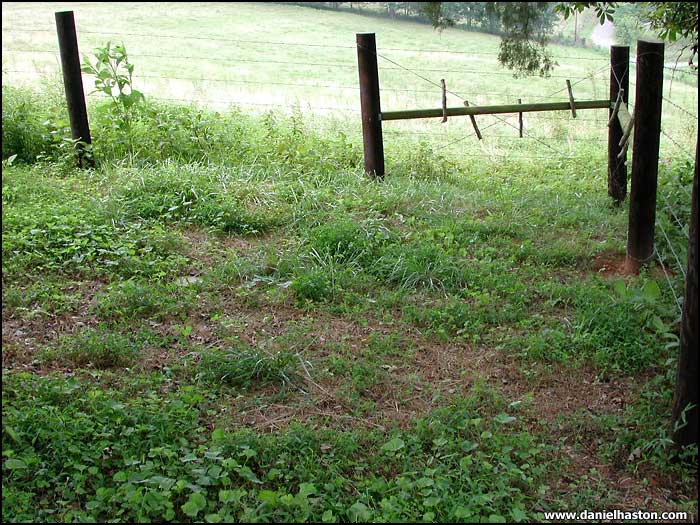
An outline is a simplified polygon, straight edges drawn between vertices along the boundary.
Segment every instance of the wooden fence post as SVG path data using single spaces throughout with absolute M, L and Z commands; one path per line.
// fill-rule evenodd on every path
M 700 390 L 698 380 L 699 373 L 698 310 L 698 159 L 698 145 L 696 140 L 696 150 L 694 176 L 691 200 L 691 214 L 688 245 L 688 257 L 684 299 L 681 323 L 680 347 L 676 385 L 672 413 L 672 420 L 674 424 L 673 439 L 677 445 L 682 446 L 697 443 L 699 438 L 698 425 L 698 417 L 700 401 Z M 680 423 L 684 414 L 687 424 L 676 430 L 675 426 Z M 695 405 L 692 409 L 685 411 L 689 405 Z
M 625 199 L 627 192 L 627 172 L 626 157 L 618 158 L 623 148 L 618 145 L 624 131 L 616 117 L 610 121 L 608 136 L 608 194 L 619 204 Z M 629 46 L 611 46 L 610 51 L 611 68 L 610 73 L 610 99 L 613 104 L 621 93 L 623 105 L 628 103 L 629 87 Z M 613 109 L 609 113 L 612 118 Z
M 356 37 L 358 61 L 364 152 L 365 173 L 373 177 L 383 178 L 385 173 L 381 118 L 380 95 L 375 37 L 375 33 L 357 33 Z
M 73 139 L 81 141 L 76 147 L 78 159 L 78 166 L 83 167 L 94 167 L 94 159 L 86 152 L 85 145 L 91 144 L 91 140 L 82 80 L 80 62 L 74 16 L 73 11 L 55 12 L 55 14 L 63 77 L 72 136 Z
M 629 270 L 637 272 L 642 265 L 650 261 L 654 254 L 654 242 L 658 167 L 661 123 L 661 112 L 663 88 L 664 44 L 639 40 L 637 47 L 637 62 L 636 95 L 634 111 L 634 137 L 627 245 L 627 265 Z

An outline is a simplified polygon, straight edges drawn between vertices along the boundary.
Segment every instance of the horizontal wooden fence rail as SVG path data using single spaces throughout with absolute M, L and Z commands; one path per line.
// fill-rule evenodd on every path
M 465 116 L 530 112 L 571 110 L 572 102 L 561 102 L 520 104 L 481 106 L 458 107 L 446 108 L 445 112 L 446 116 Z M 443 117 L 443 108 L 436 109 L 423 109 L 381 112 L 381 121 Z M 586 101 L 576 101 L 572 103 L 575 109 L 610 109 L 612 104 L 609 99 Z

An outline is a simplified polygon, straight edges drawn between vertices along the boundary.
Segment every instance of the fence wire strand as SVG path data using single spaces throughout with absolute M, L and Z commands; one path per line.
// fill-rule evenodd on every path
M 673 296 L 679 312 L 681 314 L 682 310 L 681 302 L 675 290 L 663 260 L 657 248 L 657 244 L 654 244 L 654 254 L 656 255 L 665 277 L 666 281 L 671 292 Z

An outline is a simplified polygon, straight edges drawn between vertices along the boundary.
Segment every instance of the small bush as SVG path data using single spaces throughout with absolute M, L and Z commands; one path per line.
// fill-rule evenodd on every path
M 129 183 L 114 197 L 121 209 L 121 214 L 129 221 L 151 220 L 169 224 L 176 222 L 195 224 L 223 232 L 250 235 L 258 234 L 269 230 L 279 222 L 278 214 L 273 203 L 264 203 L 255 209 L 247 205 L 245 195 L 236 193 L 235 190 L 226 190 L 218 180 L 199 174 L 195 175 L 189 166 L 182 169 L 167 169 L 141 174 L 140 179 Z

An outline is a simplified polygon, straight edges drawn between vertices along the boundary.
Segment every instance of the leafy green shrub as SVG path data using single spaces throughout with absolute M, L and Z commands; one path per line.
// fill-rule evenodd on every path
M 590 289 L 585 296 L 576 301 L 577 313 L 573 336 L 573 342 L 578 351 L 592 356 L 595 364 L 605 370 L 618 371 L 629 373 L 659 365 L 664 359 L 663 339 L 665 334 L 674 330 L 663 322 L 662 318 L 669 314 L 662 300 L 660 288 L 656 282 L 648 281 L 639 288 L 627 288 L 621 280 L 614 285 L 614 296 L 599 289 Z
M 321 225 L 313 229 L 310 233 L 310 237 L 309 241 L 311 248 L 317 252 L 320 256 L 330 256 L 336 258 L 341 261 L 347 261 L 361 259 L 365 257 L 371 249 L 370 240 L 366 232 L 356 223 L 349 221 L 337 221 Z
M 413 305 L 404 306 L 403 313 L 409 321 L 445 338 L 452 336 L 477 336 L 483 332 L 486 326 L 484 321 L 479 314 L 474 305 L 457 300 L 451 300 L 447 304 L 436 307 L 429 307 L 419 308 Z
M 694 444 L 679 450 L 672 439 L 672 427 L 669 421 L 673 400 L 677 369 L 676 359 L 669 359 L 665 364 L 664 373 L 654 378 L 643 387 L 639 398 L 626 407 L 624 414 L 614 419 L 609 441 L 604 447 L 603 456 L 612 461 L 621 464 L 624 460 L 628 469 L 636 470 L 646 463 L 650 463 L 659 470 L 671 473 L 678 481 L 687 483 L 696 478 L 698 455 L 698 445 Z
M 100 521 L 117 516 L 136 521 L 172 519 L 176 516 L 172 499 L 182 504 L 185 500 L 168 480 L 179 476 L 169 458 L 181 454 L 198 439 L 198 410 L 194 407 L 202 398 L 187 388 L 164 400 L 152 392 L 130 398 L 116 391 L 105 391 L 71 379 L 20 374 L 3 375 L 3 478 L 13 489 L 3 494 L 3 519 L 9 521 Z
M 404 153 L 398 154 L 389 151 L 387 156 L 391 163 L 393 175 L 400 175 L 407 176 L 412 178 L 430 180 L 443 179 L 449 175 L 456 166 L 446 158 L 446 157 L 438 152 L 439 149 L 424 141 L 417 144 L 413 143 L 409 149 Z M 403 144 L 404 149 L 407 144 Z
M 545 329 L 516 338 L 512 344 L 531 358 L 577 364 L 589 361 L 604 373 L 632 373 L 660 366 L 667 357 L 669 348 L 677 344 L 674 325 L 676 315 L 655 281 L 647 280 L 640 286 L 628 286 L 622 281 L 614 282 L 611 288 L 608 282 L 578 284 L 563 292 L 572 307 L 571 317 L 573 321 L 564 326 L 559 319 Z
M 241 389 L 246 389 L 271 383 L 278 383 L 284 386 L 290 383 L 295 369 L 296 357 L 294 353 L 283 351 L 269 355 L 258 349 L 241 344 L 237 347 L 225 349 L 210 349 L 202 351 L 198 368 L 198 376 L 205 381 L 220 383 Z
M 281 164 L 295 167 L 303 171 L 324 172 L 359 168 L 362 157 L 362 153 L 357 144 L 348 141 L 346 133 L 342 129 L 336 130 L 328 134 L 320 133 L 307 126 L 300 112 L 296 112 L 289 116 L 280 115 L 272 112 L 267 112 L 262 119 L 261 126 L 265 133 L 260 142 L 260 147 L 270 165 Z

